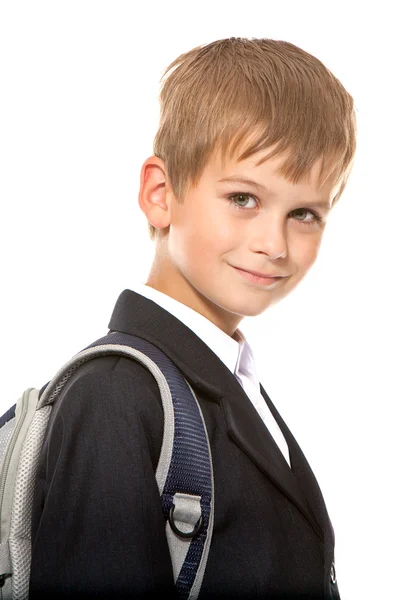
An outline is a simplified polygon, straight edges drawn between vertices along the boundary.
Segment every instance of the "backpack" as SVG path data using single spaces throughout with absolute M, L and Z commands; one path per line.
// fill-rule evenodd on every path
M 140 362 L 152 373 L 160 389 L 164 416 L 164 430 L 161 451 L 155 475 L 157 482 L 166 525 L 166 535 L 170 552 L 175 584 L 180 600 L 195 600 L 199 594 L 206 566 L 213 531 L 214 496 L 211 452 L 204 419 L 193 389 L 170 359 L 157 347 L 142 338 L 117 332 L 110 332 L 71 358 L 41 390 L 29 388 L 24 391 L 21 397 L 0 419 L 0 600 L 26 600 L 29 596 L 29 586 L 31 555 L 31 518 L 35 477 L 51 411 L 66 383 L 81 365 L 99 356 L 120 355 Z

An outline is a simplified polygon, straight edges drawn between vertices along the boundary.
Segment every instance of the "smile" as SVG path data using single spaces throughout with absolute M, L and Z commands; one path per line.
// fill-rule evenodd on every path
M 258 276 L 233 266 L 237 273 L 252 283 L 263 286 L 271 286 L 278 283 L 281 280 L 285 277 L 264 277 Z

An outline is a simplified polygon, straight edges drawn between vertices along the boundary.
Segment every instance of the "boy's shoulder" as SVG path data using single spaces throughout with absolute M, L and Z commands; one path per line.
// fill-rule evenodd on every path
M 60 394 L 52 411 L 49 424 L 49 436 L 57 446 L 62 443 L 62 439 L 71 435 L 82 435 L 90 438 L 92 430 L 106 428 L 115 432 L 115 439 L 129 431 L 133 433 L 139 428 L 144 432 L 154 452 L 154 461 L 158 458 L 164 426 L 164 418 L 160 391 L 157 383 L 150 371 L 142 364 L 133 359 L 114 355 L 97 357 L 78 367 L 77 371 L 72 375 Z
M 139 361 L 123 356 L 108 355 L 110 356 L 98 356 L 91 359 L 78 367 L 75 373 L 71 375 L 65 387 L 60 395 L 60 399 L 72 391 L 83 390 L 88 393 L 92 390 L 97 391 L 105 386 L 112 387 L 115 392 L 120 391 L 123 383 L 131 386 L 133 390 L 139 391 L 148 395 L 149 392 L 153 392 L 155 397 L 160 397 L 160 406 L 162 406 L 158 385 L 150 371 Z

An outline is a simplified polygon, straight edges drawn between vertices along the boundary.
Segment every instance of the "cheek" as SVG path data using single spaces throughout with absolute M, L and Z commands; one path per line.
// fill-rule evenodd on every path
M 191 250 L 196 249 L 197 252 L 203 252 L 205 257 L 218 256 L 218 253 L 222 253 L 228 251 L 236 238 L 235 231 L 228 219 L 224 218 L 224 214 L 216 210 L 212 211 L 201 212 L 191 218 L 190 225 L 185 235 L 186 243 Z
M 218 230 L 207 216 L 201 213 L 192 212 L 186 216 L 178 228 L 170 237 L 169 242 L 169 251 L 174 263 L 186 274 L 195 269 L 196 271 L 206 269 L 210 267 L 220 242 L 220 238 L 217 232 Z
M 305 239 L 296 246 L 294 254 L 294 259 L 298 267 L 306 270 L 312 266 L 316 259 L 318 255 L 318 251 L 320 246 L 321 240 L 320 236 L 311 238 L 311 235 L 310 238 Z

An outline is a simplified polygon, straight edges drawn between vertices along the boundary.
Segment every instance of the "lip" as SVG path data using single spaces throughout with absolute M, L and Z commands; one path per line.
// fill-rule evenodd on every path
M 270 274 L 259 272 L 251 270 L 245 270 L 238 267 L 234 267 L 237 269 L 254 275 L 259 277 L 270 278 L 281 278 L 284 276 Z
M 241 276 L 245 278 L 252 283 L 266 286 L 270 286 L 278 283 L 282 279 L 286 277 L 282 276 L 270 276 L 260 275 L 256 272 L 243 270 L 237 267 L 233 267 Z

